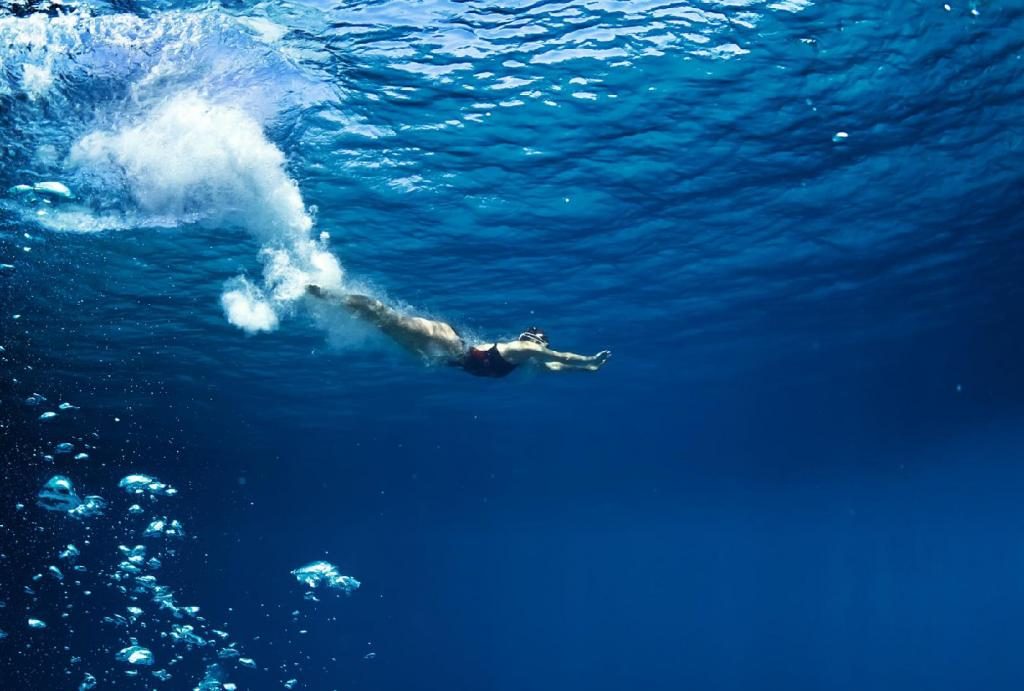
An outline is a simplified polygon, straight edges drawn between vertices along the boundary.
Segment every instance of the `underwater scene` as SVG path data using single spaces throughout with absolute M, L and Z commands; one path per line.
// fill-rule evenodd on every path
M 7 0 L 0 16 L 0 689 L 585 691 L 1021 689 L 1024 666 L 1024 1 L 744 0 Z

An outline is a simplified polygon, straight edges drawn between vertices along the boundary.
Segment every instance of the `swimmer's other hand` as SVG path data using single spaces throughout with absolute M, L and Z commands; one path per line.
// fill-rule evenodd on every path
M 591 357 L 591 362 L 585 367 L 592 371 L 597 371 L 611 358 L 611 351 L 604 350 Z
M 310 284 L 306 286 L 306 291 L 307 293 L 316 297 L 322 298 L 326 297 L 324 290 L 319 286 L 314 284 Z

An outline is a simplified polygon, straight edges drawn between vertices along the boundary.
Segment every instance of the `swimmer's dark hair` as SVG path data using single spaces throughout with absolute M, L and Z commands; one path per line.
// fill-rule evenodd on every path
M 537 327 L 531 325 L 531 327 L 519 335 L 518 341 L 529 341 L 546 347 L 549 345 L 549 341 L 545 333 Z

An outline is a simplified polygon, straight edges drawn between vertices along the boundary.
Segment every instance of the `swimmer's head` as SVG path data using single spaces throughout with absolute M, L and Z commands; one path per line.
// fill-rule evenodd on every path
M 528 341 L 547 347 L 549 344 L 548 338 L 544 332 L 538 328 L 534 326 L 521 333 L 518 340 L 521 341 Z

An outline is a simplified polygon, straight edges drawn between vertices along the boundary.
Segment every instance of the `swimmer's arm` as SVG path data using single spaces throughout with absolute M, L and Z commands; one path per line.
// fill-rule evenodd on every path
M 601 351 L 595 355 L 589 356 L 568 352 L 555 351 L 541 345 L 530 342 L 517 341 L 500 344 L 499 351 L 504 359 L 513 364 L 522 364 L 526 362 L 534 362 L 551 371 L 567 371 L 571 370 L 596 371 L 602 367 L 611 356 L 610 351 Z

